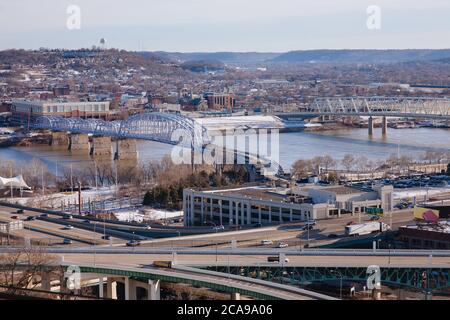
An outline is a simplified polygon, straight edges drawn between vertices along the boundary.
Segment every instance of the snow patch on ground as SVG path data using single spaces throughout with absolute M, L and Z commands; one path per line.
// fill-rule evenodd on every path
M 429 189 L 411 189 L 403 191 L 395 191 L 393 194 L 394 199 L 402 199 L 418 197 L 425 197 L 428 193 L 428 197 L 436 196 L 437 195 L 450 192 L 450 188 L 431 188 Z

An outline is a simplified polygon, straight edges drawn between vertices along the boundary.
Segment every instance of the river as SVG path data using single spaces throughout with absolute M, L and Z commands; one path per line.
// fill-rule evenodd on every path
M 348 129 L 318 132 L 293 132 L 280 134 L 280 164 L 288 170 L 297 159 L 309 159 L 315 156 L 329 155 L 336 159 L 341 159 L 345 154 L 363 155 L 372 160 L 387 159 L 390 155 L 399 153 L 419 158 L 427 151 L 450 151 L 450 130 L 425 128 L 418 128 L 414 129 L 389 129 L 387 137 L 382 137 L 381 130 L 377 129 L 373 138 L 368 138 L 367 129 Z M 13 161 L 17 164 L 26 163 L 36 158 L 44 162 L 54 172 L 56 164 L 68 167 L 72 163 L 77 165 L 88 164 L 90 160 L 89 154 L 80 155 L 74 154 L 64 149 L 43 145 L 37 145 L 30 147 L 13 147 L 0 149 L 0 161 Z M 171 152 L 173 146 L 150 141 L 138 141 L 139 161 L 143 163 L 150 161 L 158 161 Z

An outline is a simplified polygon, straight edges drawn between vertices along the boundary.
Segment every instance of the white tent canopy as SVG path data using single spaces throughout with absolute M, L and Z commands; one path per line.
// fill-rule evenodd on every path
M 6 178 L 0 177 L 0 189 L 3 188 L 11 188 L 9 187 L 18 188 L 24 188 L 31 189 L 24 180 L 22 175 L 19 175 L 19 176 L 12 178 Z

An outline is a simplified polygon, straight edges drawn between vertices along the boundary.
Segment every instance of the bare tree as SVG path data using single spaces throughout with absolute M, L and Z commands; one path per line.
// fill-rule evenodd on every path
M 351 170 L 355 165 L 355 161 L 356 161 L 353 155 L 348 154 L 344 156 L 344 157 L 341 161 L 342 166 L 347 170 L 345 171 L 351 171 Z
M 295 162 L 292 167 L 292 174 L 298 178 L 305 178 L 309 176 L 313 170 L 313 165 L 311 160 L 304 160 L 300 159 Z
M 52 265 L 57 259 L 53 256 L 48 254 L 46 251 L 39 247 L 31 248 L 24 247 L 9 253 L 0 254 L 0 285 L 7 287 L 9 292 L 13 293 L 18 289 L 24 288 L 29 289 L 34 289 L 37 285 L 33 280 L 41 274 L 45 268 Z

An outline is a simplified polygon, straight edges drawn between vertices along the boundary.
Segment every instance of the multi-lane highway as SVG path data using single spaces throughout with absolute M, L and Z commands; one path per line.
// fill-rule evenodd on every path
M 14 231 L 14 235 L 32 239 L 48 239 L 55 243 L 60 243 L 65 239 L 69 239 L 73 241 L 73 245 L 90 245 L 94 244 L 99 245 L 104 245 L 112 243 L 124 243 L 124 240 L 117 238 L 111 238 L 111 240 L 102 239 L 104 227 L 98 223 L 96 232 L 74 227 L 83 222 L 79 219 L 63 219 L 59 216 L 48 214 L 48 217 L 42 217 L 41 213 L 26 210 L 22 213 L 18 213 L 18 210 L 8 207 L 0 206 L 0 221 L 6 222 L 22 220 L 24 224 L 24 230 L 18 231 Z M 32 217 L 36 220 L 28 220 L 29 217 Z M 72 229 L 67 228 L 69 225 L 75 228 Z M 16 216 L 16 220 L 12 218 Z

